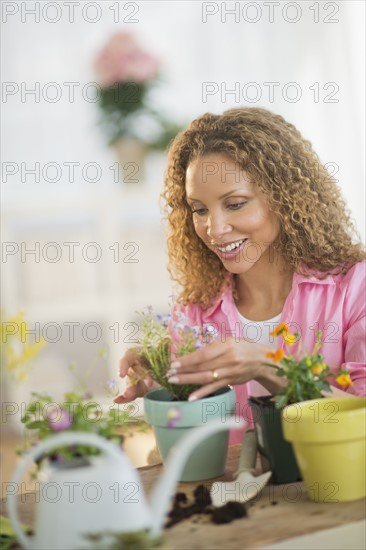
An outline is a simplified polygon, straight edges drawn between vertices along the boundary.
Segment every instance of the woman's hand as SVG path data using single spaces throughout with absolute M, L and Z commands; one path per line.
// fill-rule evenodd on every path
M 139 397 L 143 397 L 148 390 L 152 388 L 154 383 L 151 376 L 147 375 L 141 358 L 138 353 L 139 349 L 137 348 L 133 348 L 128 350 L 120 360 L 119 363 L 119 374 L 121 378 L 128 376 L 128 381 L 129 385 L 124 393 L 114 399 L 114 403 L 127 403 Z
M 189 402 L 207 396 L 221 388 L 230 385 L 242 384 L 252 380 L 258 381 L 272 393 L 276 393 L 283 384 L 283 380 L 276 376 L 276 370 L 263 364 L 266 362 L 265 353 L 271 349 L 263 345 L 253 343 L 243 340 L 239 342 L 232 338 L 228 338 L 225 342 L 214 341 L 201 349 L 179 358 L 179 360 L 172 363 L 169 372 L 169 382 L 179 384 L 197 384 L 203 386 L 190 395 Z

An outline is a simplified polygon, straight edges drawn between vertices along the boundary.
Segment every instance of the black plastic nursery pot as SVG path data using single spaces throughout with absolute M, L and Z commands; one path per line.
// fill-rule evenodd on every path
M 273 483 L 278 484 L 289 483 L 299 481 L 302 479 L 291 444 L 284 440 L 281 421 L 281 414 L 282 410 L 276 408 L 272 396 L 261 396 L 259 397 L 251 397 L 248 399 L 253 415 L 258 447 L 261 457 L 265 459 L 262 463 L 267 461 L 272 472 L 272 478 Z

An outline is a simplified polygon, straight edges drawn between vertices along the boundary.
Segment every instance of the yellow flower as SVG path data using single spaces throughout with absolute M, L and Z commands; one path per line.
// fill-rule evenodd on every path
M 276 337 L 282 335 L 283 338 L 288 345 L 293 345 L 297 340 L 298 335 L 296 334 L 290 334 L 288 325 L 285 323 L 281 323 L 280 325 L 275 328 L 273 332 L 270 333 L 270 335 Z
M 323 363 L 319 363 L 312 366 L 311 371 L 316 375 L 322 374 L 321 373 L 326 367 L 327 366 Z M 306 363 L 308 364 L 308 360 Z M 308 366 L 310 366 L 309 364 Z
M 279 326 L 275 327 L 274 331 L 270 333 L 270 335 L 276 337 L 280 335 L 285 331 L 286 332 L 288 332 L 288 325 L 285 323 L 281 323 Z
M 274 352 L 268 352 L 264 355 L 267 357 L 271 359 L 275 362 L 277 363 L 278 362 L 282 359 L 284 358 L 285 354 L 283 350 L 282 349 L 278 349 Z
M 291 346 L 292 345 L 297 341 L 297 335 L 295 334 L 289 334 L 289 333 L 284 331 L 282 335 L 286 343 Z
M 106 358 L 108 355 L 107 349 L 104 347 L 102 347 L 98 349 L 98 356 L 102 358 Z
M 344 388 L 347 388 L 353 384 L 349 374 L 341 374 L 336 378 L 336 382 L 341 386 Z
M 26 371 L 21 369 L 27 364 L 34 360 L 46 343 L 43 338 L 33 343 L 28 342 L 29 327 L 25 321 L 25 316 L 24 312 L 19 312 L 18 314 L 1 323 L 0 334 L 2 346 L 2 369 L 8 371 L 20 381 L 26 379 Z M 1 311 L 1 318 L 5 317 L 3 311 Z

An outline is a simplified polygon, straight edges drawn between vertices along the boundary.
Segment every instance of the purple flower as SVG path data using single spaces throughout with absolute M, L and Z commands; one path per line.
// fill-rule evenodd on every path
M 171 319 L 171 315 L 167 314 L 157 314 L 156 316 L 159 322 L 165 327 L 167 327 Z
M 170 428 L 176 427 L 177 423 L 182 417 L 181 411 L 176 408 L 172 408 L 167 411 L 167 427 Z
M 218 332 L 216 328 L 212 325 L 208 324 L 206 326 L 206 323 L 203 327 L 203 338 L 205 343 L 209 343 L 213 340 L 218 336 Z
M 68 429 L 72 424 L 72 417 L 68 411 L 58 406 L 55 406 L 47 408 L 46 416 L 49 426 L 53 431 L 58 432 Z
M 113 379 L 109 379 L 111 380 L 108 380 L 105 386 L 105 388 L 108 394 L 112 397 L 114 397 L 118 395 L 119 391 L 118 383 Z

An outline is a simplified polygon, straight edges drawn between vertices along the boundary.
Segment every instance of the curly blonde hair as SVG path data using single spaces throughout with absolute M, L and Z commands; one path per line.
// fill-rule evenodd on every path
M 310 142 L 304 139 L 298 130 L 281 116 L 261 108 L 238 108 L 229 110 L 220 115 L 207 113 L 194 120 L 187 129 L 177 135 L 169 150 L 164 190 L 161 196 L 165 201 L 164 210 L 169 230 L 167 243 L 169 260 L 168 270 L 173 280 L 178 282 L 182 289 L 177 301 L 184 304 L 197 303 L 207 307 L 228 282 L 230 275 L 217 255 L 197 236 L 193 223 L 191 210 L 186 200 L 185 181 L 187 167 L 192 161 L 209 154 L 221 154 L 234 161 L 253 178 L 259 189 L 265 193 L 270 208 L 278 217 L 280 224 L 277 248 L 289 267 L 306 276 L 313 269 L 322 273 L 319 278 L 329 274 L 346 273 L 350 267 L 359 261 L 366 258 L 366 254 L 357 234 L 349 212 L 334 179 L 321 163 Z

